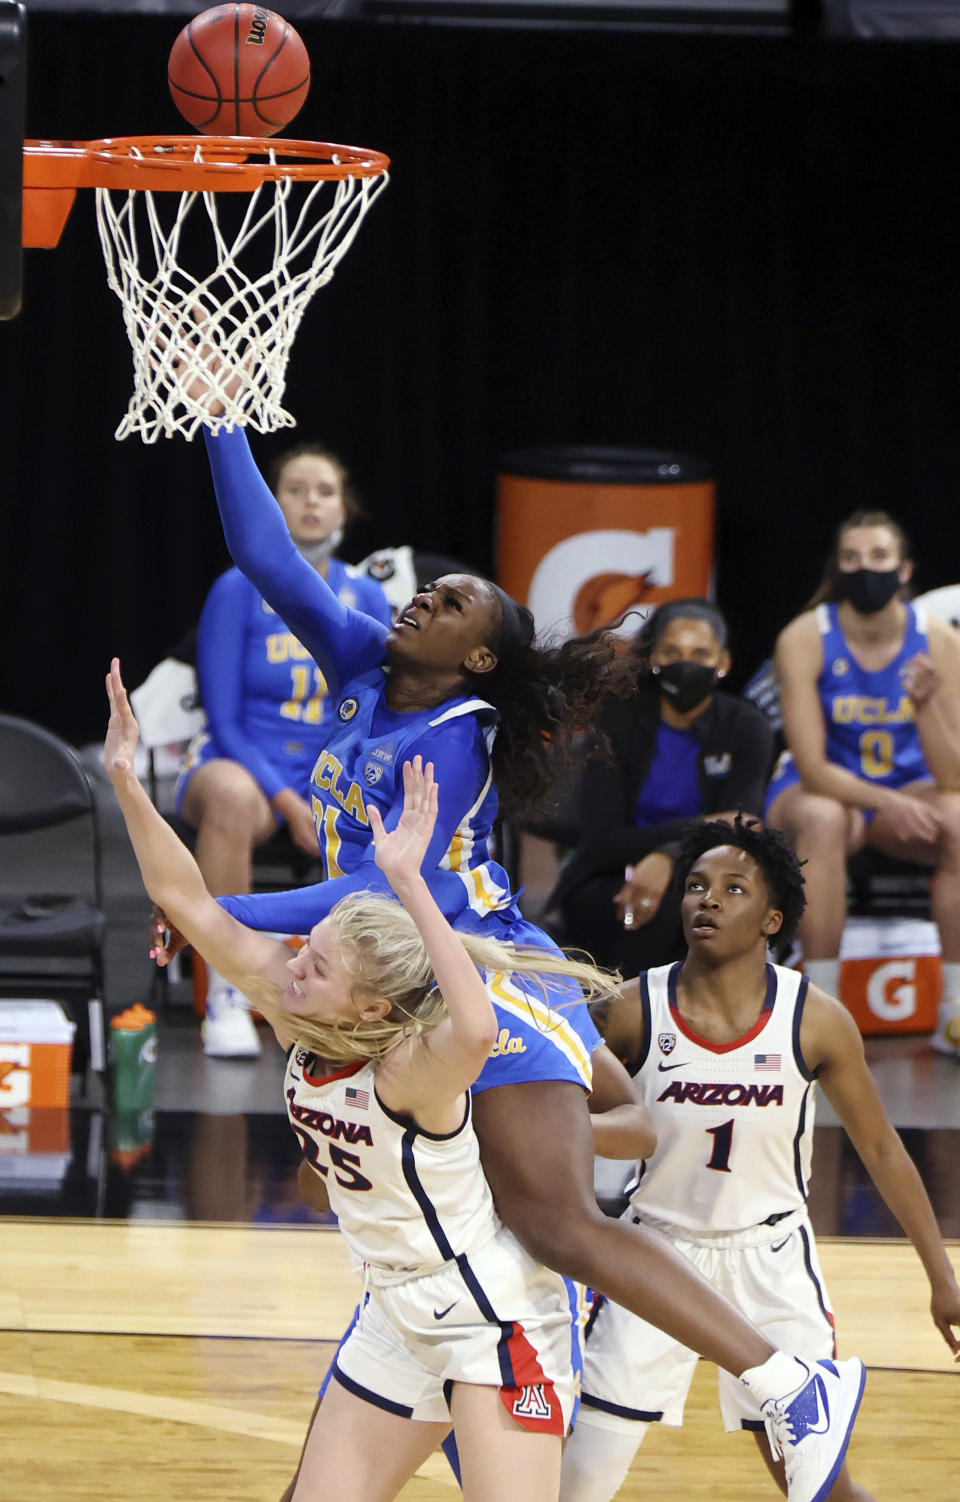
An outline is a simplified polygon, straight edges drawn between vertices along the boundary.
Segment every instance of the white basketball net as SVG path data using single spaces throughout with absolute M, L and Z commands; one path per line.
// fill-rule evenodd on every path
M 377 177 L 352 177 L 331 181 L 266 181 L 247 196 L 239 229 L 222 233 L 216 192 L 96 191 L 97 217 L 109 285 L 120 299 L 134 358 L 134 392 L 116 438 L 137 434 L 149 444 L 162 435 L 192 438 L 203 423 L 213 430 L 241 424 L 265 433 L 296 424 L 282 404 L 290 349 L 310 297 L 328 280 L 357 233 L 365 213 L 388 180 L 385 173 Z M 212 237 L 212 264 L 204 276 L 194 276 L 179 261 L 187 223 L 192 231 L 205 210 Z M 318 199 L 325 189 L 334 195 L 323 213 Z M 211 417 L 210 402 L 223 404 L 223 414 Z M 258 270 L 243 269 L 242 258 L 260 263 Z M 199 396 L 189 392 L 200 376 Z

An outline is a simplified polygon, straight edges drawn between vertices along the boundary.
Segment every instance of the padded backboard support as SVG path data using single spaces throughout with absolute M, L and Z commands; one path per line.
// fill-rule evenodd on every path
M 21 297 L 22 257 L 22 193 L 26 44 L 26 14 L 24 5 L 13 0 L 0 0 L 0 319 L 10 319 L 19 312 Z

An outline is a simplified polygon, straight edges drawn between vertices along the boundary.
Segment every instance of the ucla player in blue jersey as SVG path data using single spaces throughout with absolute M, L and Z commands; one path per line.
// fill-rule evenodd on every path
M 768 791 L 766 818 L 789 837 L 807 868 L 808 906 L 799 930 L 807 975 L 833 995 L 838 990 L 839 952 L 846 912 L 846 858 L 863 845 L 931 868 L 931 901 L 943 955 L 943 992 L 934 1047 L 960 1059 L 960 635 L 947 624 L 926 617 L 904 597 L 914 569 L 902 527 L 884 512 L 860 511 L 841 524 L 823 581 L 811 607 L 783 629 L 776 647 L 775 664 L 781 687 L 784 735 L 788 746 Z
M 297 846 L 316 858 L 317 842 L 308 795 L 310 775 L 323 739 L 329 709 L 324 678 L 306 650 L 241 572 L 233 567 L 214 582 L 204 606 L 197 635 L 197 672 L 207 724 L 188 749 L 177 786 L 177 809 L 197 832 L 196 856 L 211 893 L 247 892 L 252 884 L 252 849 L 270 838 L 283 821 Z M 373 579 L 355 575 L 334 555 L 346 527 L 358 513 L 358 503 L 342 460 L 318 444 L 305 442 L 286 451 L 270 466 L 270 484 L 297 551 L 343 603 L 388 624 L 393 614 L 382 590 Z M 241 997 L 214 972 L 208 978 L 206 1015 L 202 1026 L 205 1052 L 219 1056 L 248 1056 L 259 1051 L 257 1035 Z
M 242 429 L 205 433 L 228 546 L 236 562 L 315 656 L 329 680 L 345 735 L 315 767 L 313 793 L 330 880 L 307 896 L 221 899 L 228 910 L 253 926 L 307 932 L 340 894 L 382 884 L 371 856 L 367 796 L 377 803 L 388 831 L 398 820 L 397 761 L 419 754 L 436 764 L 440 795 L 436 829 L 422 869 L 437 903 L 458 928 L 553 951 L 550 939 L 520 916 L 502 870 L 490 860 L 487 838 L 496 808 L 495 780 L 508 804 L 529 811 L 550 785 L 551 746 L 593 719 L 606 697 L 635 687 L 635 674 L 603 632 L 553 649 L 537 646 L 531 614 L 488 581 L 468 575 L 447 576 L 414 597 L 389 632 L 336 604 L 311 572 L 299 566 L 280 515 L 254 464 Z M 810 1380 L 808 1366 L 781 1352 L 661 1241 L 602 1214 L 593 1191 L 594 1141 L 576 1049 L 532 1046 L 539 1028 L 535 1012 L 522 997 L 518 1006 L 497 1001 L 499 1057 L 488 1062 L 497 1075 L 475 1086 L 474 1116 L 484 1169 L 500 1216 L 537 1261 L 624 1304 L 751 1385 L 760 1402 L 783 1396 Z M 823 1502 L 825 1477 L 846 1448 L 848 1431 L 831 1420 L 818 1435 L 806 1430 L 785 1441 L 791 1502 Z M 174 936 L 157 957 L 164 964 L 177 941 Z M 583 1037 L 588 1056 L 598 1040 L 595 1031 Z M 212 419 L 223 409 L 210 397 Z
M 960 1290 L 922 1182 L 888 1118 L 865 1060 L 860 1034 L 846 1008 L 795 971 L 767 964 L 768 942 L 777 934 L 789 943 L 804 906 L 804 881 L 796 856 L 779 832 L 743 821 L 692 824 L 677 855 L 677 874 L 688 953 L 683 962 L 646 971 L 610 1006 L 605 1038 L 635 1075 L 657 1131 L 657 1150 L 639 1173 L 625 1215 L 664 1235 L 721 1292 L 762 1328 L 834 1367 L 834 1324 L 806 1208 L 817 1088 L 829 1099 L 883 1198 L 914 1245 L 929 1280 L 931 1317 L 956 1359 L 960 1359 Z M 650 1422 L 680 1425 L 697 1355 L 617 1305 L 601 1302 L 586 1342 L 581 1410 L 563 1462 L 562 1502 L 608 1502 L 616 1495 Z M 752 1430 L 770 1471 L 785 1491 L 775 1419 L 746 1388 L 720 1373 L 719 1394 L 725 1428 Z M 870 1502 L 868 1493 L 838 1464 L 830 1502 Z

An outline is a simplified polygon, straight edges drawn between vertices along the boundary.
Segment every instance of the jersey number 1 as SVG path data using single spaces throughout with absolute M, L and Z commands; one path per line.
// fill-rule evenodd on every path
M 730 1172 L 729 1163 L 734 1123 L 732 1119 L 716 1127 L 706 1129 L 708 1135 L 712 1136 L 714 1140 L 712 1154 L 706 1165 L 710 1169 L 725 1172 Z

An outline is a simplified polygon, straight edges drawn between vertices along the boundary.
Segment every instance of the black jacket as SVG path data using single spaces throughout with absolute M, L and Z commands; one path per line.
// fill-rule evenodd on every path
M 608 702 L 600 714 L 599 727 L 609 740 L 611 756 L 591 758 L 581 774 L 575 794 L 574 815 L 580 832 L 576 848 L 560 879 L 557 895 L 564 896 L 584 878 L 602 871 L 621 869 L 654 850 L 662 849 L 678 838 L 687 820 L 674 820 L 642 829 L 634 824 L 634 810 L 652 763 L 660 717 L 660 697 L 654 681 L 647 680 L 632 700 Z M 698 764 L 703 816 L 740 808 L 759 817 L 762 813 L 766 786 L 772 770 L 774 742 L 769 722 L 753 704 L 731 695 L 716 691 L 707 708 L 690 727 L 701 743 Z

